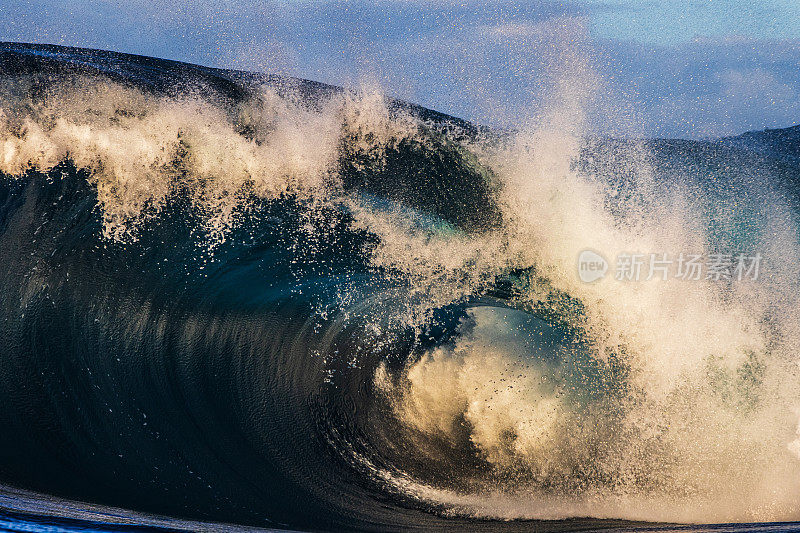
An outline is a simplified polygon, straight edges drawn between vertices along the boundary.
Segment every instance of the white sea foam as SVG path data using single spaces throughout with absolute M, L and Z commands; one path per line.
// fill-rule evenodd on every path
M 510 348 L 503 338 L 504 320 L 478 315 L 452 347 L 434 349 L 404 371 L 399 380 L 380 368 L 375 381 L 393 401 L 397 415 L 412 429 L 459 444 L 465 423 L 476 452 L 507 478 L 501 491 L 489 483 L 481 494 L 451 493 L 445 487 L 416 485 L 415 494 L 484 516 L 546 518 L 584 515 L 692 522 L 800 519 L 800 462 L 797 457 L 796 408 L 800 405 L 798 287 L 798 238 L 796 217 L 766 176 L 753 175 L 737 186 L 749 194 L 702 191 L 680 174 L 665 182 L 656 182 L 645 144 L 630 143 L 616 173 L 632 177 L 624 190 L 600 176 L 582 173 L 576 165 L 581 147 L 583 109 L 592 99 L 572 85 L 535 126 L 521 130 L 510 145 L 482 154 L 500 180 L 504 222 L 501 250 L 492 250 L 492 267 L 536 265 L 537 273 L 547 280 L 545 295 L 554 288 L 582 301 L 592 355 L 602 362 L 610 353 L 623 357 L 629 390 L 609 403 L 571 403 L 549 386 L 543 391 L 540 376 L 559 377 L 559 369 L 535 364 L 535 352 L 523 347 Z M 710 253 L 722 245 L 713 229 L 729 225 L 736 214 L 748 216 L 746 240 L 752 251 L 764 253 L 769 268 L 758 282 L 723 284 L 709 280 L 690 282 L 676 280 L 623 283 L 607 278 L 594 284 L 583 283 L 575 272 L 575 262 L 584 249 L 594 249 L 611 258 L 622 252 Z M 409 247 L 402 255 L 392 253 L 393 245 L 383 245 L 381 261 L 406 266 L 429 253 L 425 246 Z M 466 256 L 453 247 L 442 253 L 450 266 Z M 522 300 L 538 301 L 543 289 L 534 282 Z M 570 79 L 577 87 L 591 85 L 594 77 L 582 78 L 579 72 Z M 519 375 L 508 371 L 523 360 L 530 365 Z M 575 385 L 565 378 L 558 386 L 568 389 Z M 477 242 L 471 253 L 485 254 Z

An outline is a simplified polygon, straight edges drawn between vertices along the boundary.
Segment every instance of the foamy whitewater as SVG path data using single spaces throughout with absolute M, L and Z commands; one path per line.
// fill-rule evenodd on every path
M 373 85 L 349 92 L 308 86 L 168 63 L 159 69 L 189 69 L 196 78 L 158 74 L 158 84 L 137 79 L 142 59 L 9 45 L 0 84 L 0 172 L 4 179 L 1 217 L 5 358 L 0 422 L 14 425 L 0 445 L 2 483 L 70 498 L 184 517 L 301 528 L 314 526 L 292 509 L 307 497 L 322 528 L 403 527 L 406 509 L 420 509 L 446 519 L 563 519 L 577 517 L 700 523 L 800 520 L 800 243 L 791 164 L 716 143 L 617 140 L 590 136 L 588 122 L 601 82 L 587 62 L 572 58 L 558 74 L 563 80 L 535 117 L 521 116 L 515 129 L 498 134 L 394 101 Z M 578 276 L 578 256 L 590 249 L 610 260 L 624 253 L 669 254 L 759 253 L 762 257 L 758 279 L 617 281 L 613 272 L 591 284 Z M 43 449 L 59 455 L 59 445 L 23 448 L 56 435 L 35 423 L 38 411 L 65 417 L 64 458 L 37 472 L 31 463 Z M 106 454 L 110 459 L 84 483 L 69 478 Z M 280 510 L 260 503 L 290 484 Z M 208 447 L 209 454 L 180 451 L 183 439 Z M 370 497 L 391 510 L 367 520 Z M 33 342 L 37 323 L 59 331 Z M 205 76 L 225 80 L 240 93 L 207 82 Z M 167 486 L 157 502 L 139 494 Z M 433 175 L 431 169 L 449 169 L 453 176 Z

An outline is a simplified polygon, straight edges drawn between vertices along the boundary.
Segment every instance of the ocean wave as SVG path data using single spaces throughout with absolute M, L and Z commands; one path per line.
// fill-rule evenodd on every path
M 372 86 L 349 92 L 314 83 L 78 49 L 8 44 L 0 47 L 0 334 L 4 348 L 0 376 L 0 481 L 53 495 L 178 517 L 290 528 L 371 529 L 481 525 L 475 518 L 552 519 L 586 517 L 685 522 L 795 520 L 800 516 L 798 258 L 795 162 L 720 143 L 639 142 L 589 138 L 582 126 L 595 77 L 582 62 L 536 125 L 500 134 L 391 99 Z M 610 258 L 626 252 L 711 254 L 724 249 L 760 253 L 765 265 L 758 280 L 722 283 L 713 279 L 581 282 L 575 261 L 588 248 Z

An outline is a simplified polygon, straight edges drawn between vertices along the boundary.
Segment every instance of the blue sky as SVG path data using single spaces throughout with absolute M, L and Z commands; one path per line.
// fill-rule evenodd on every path
M 381 84 L 388 93 L 458 116 L 494 125 L 518 124 L 533 116 L 556 92 L 585 85 L 597 98 L 591 126 L 594 131 L 653 136 L 704 137 L 800 123 L 800 3 L 793 0 L 709 0 L 669 1 L 589 0 L 555 1 L 463 0 L 453 3 L 430 0 L 282 0 L 196 0 L 191 2 L 159 0 L 2 0 L 0 7 L 0 40 L 54 43 L 116 50 L 217 66 L 279 72 L 341 85 L 355 85 L 364 80 Z
M 709 0 L 635 1 L 589 0 L 583 4 L 590 7 L 615 7 L 619 8 L 600 10 L 594 14 L 592 24 L 595 34 L 600 37 L 627 40 L 665 45 L 673 45 L 689 41 L 698 37 L 718 37 L 735 36 L 769 40 L 795 38 L 800 37 L 800 4 L 795 0 Z

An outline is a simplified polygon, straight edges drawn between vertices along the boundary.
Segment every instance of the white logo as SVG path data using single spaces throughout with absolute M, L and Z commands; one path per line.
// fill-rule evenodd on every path
M 591 283 L 604 277 L 608 270 L 608 263 L 603 256 L 591 250 L 583 250 L 578 257 L 578 273 L 581 280 L 586 283 Z

